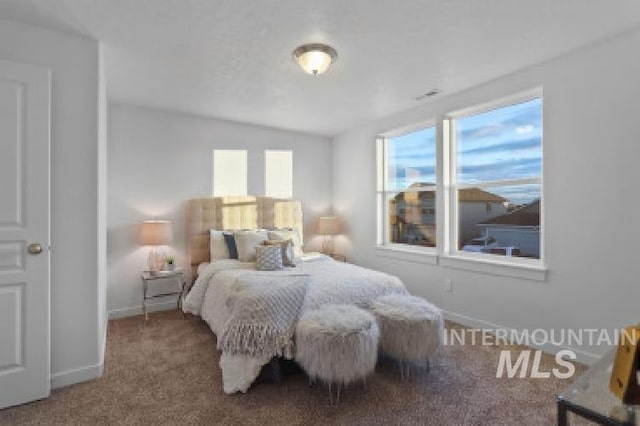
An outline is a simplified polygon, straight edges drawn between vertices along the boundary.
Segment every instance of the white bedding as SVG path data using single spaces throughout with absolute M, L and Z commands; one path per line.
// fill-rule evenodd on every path
M 298 267 L 282 271 L 256 271 L 253 263 L 243 263 L 236 260 L 224 260 L 213 262 L 205 267 L 185 300 L 184 310 L 195 315 L 200 315 L 209 325 L 214 333 L 220 336 L 231 314 L 227 305 L 236 278 L 244 274 L 265 274 L 272 278 L 274 274 L 286 274 L 290 271 L 309 275 L 307 292 L 301 313 L 315 309 L 325 304 L 338 303 L 348 303 L 367 308 L 372 300 L 381 295 L 393 293 L 407 293 L 405 287 L 397 277 L 342 262 L 337 262 L 325 255 L 310 254 L 299 259 Z M 270 357 L 250 356 L 223 352 L 220 361 L 223 377 L 223 385 L 225 393 L 246 392 L 259 373 L 262 366 L 269 362 Z

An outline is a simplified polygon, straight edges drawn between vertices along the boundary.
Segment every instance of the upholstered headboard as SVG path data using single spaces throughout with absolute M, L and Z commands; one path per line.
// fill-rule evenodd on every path
M 221 197 L 201 198 L 189 200 L 187 204 L 186 227 L 186 233 L 188 240 L 188 252 L 192 279 L 195 279 L 197 267 L 201 262 L 210 262 L 209 239 L 209 230 L 213 228 L 222 230 L 288 228 L 297 228 L 302 236 L 303 228 L 303 221 L 302 206 L 300 201 L 267 197 L 249 196 L 240 196 L 238 197 Z

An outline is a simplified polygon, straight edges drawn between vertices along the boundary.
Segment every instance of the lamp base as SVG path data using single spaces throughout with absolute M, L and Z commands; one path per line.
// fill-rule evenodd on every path
M 323 241 L 321 250 L 323 254 L 329 255 L 333 254 L 334 248 L 333 237 L 331 236 L 325 236 Z
M 148 270 L 153 272 L 157 271 L 162 270 L 166 262 L 166 252 L 163 250 L 161 251 L 156 248 L 156 246 L 152 246 L 147 261 Z

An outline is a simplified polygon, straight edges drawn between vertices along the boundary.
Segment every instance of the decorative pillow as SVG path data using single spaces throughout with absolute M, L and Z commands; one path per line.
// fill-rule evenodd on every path
M 211 229 L 210 232 L 210 256 L 211 260 L 230 259 L 229 252 L 224 236 L 224 232 L 219 230 Z
M 266 271 L 283 270 L 283 262 L 281 249 L 281 245 L 261 245 L 255 247 L 256 255 L 256 269 Z
M 238 254 L 238 259 L 242 262 L 254 262 L 256 259 L 256 255 L 255 246 L 261 245 L 263 241 L 267 240 L 268 236 L 266 231 L 239 231 L 235 233 L 235 241 Z
M 270 240 L 292 240 L 293 248 L 293 253 L 295 258 L 300 257 L 304 255 L 302 248 L 303 244 L 298 230 L 294 228 L 295 229 L 289 230 L 273 230 L 268 232 L 268 236 Z
M 230 260 L 231 259 L 238 259 L 238 254 L 234 234 L 231 232 L 224 232 L 223 235 L 228 251 Z
M 277 246 L 281 246 L 282 258 L 283 266 L 290 266 L 295 267 L 296 265 L 294 261 L 293 248 L 293 244 L 292 240 L 288 240 L 284 241 L 280 240 L 267 240 L 263 242 L 263 245 Z

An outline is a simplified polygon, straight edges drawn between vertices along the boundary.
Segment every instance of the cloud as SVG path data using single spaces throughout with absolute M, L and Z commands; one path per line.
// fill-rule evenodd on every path
M 436 144 L 435 131 L 435 127 L 431 127 L 424 129 L 410 133 L 387 139 L 389 154 L 396 153 L 423 152 L 429 152 L 434 153 Z
M 529 133 L 533 132 L 535 128 L 533 125 L 529 124 L 526 125 L 518 126 L 515 130 L 517 134 L 521 134 L 520 135 Z
M 528 178 L 542 176 L 542 103 L 539 98 L 530 101 L 505 107 L 479 114 L 462 118 L 457 120 L 458 136 L 458 180 L 462 183 L 481 183 L 487 181 Z M 391 179 L 395 181 L 394 189 L 403 189 L 416 182 L 435 182 L 436 145 L 435 128 L 431 127 L 411 133 L 388 139 L 388 149 L 390 164 L 396 167 L 390 167 Z M 517 202 L 527 202 L 539 195 L 539 190 L 526 185 L 509 188 L 509 199 L 513 198 Z M 501 187 L 503 192 L 508 187 Z
M 521 159 L 515 159 L 492 164 L 466 165 L 461 165 L 458 169 L 458 180 L 463 183 L 472 183 L 477 182 L 510 179 L 518 179 L 536 177 L 541 176 L 542 162 L 542 158 L 525 158 Z
M 485 188 L 485 190 L 501 196 L 515 204 L 524 204 L 529 203 L 539 198 L 540 198 L 540 185 L 536 184 L 528 184 L 526 185 L 518 185 L 501 187 Z
M 400 168 L 396 169 L 395 173 L 389 176 L 390 181 L 389 183 L 390 189 L 403 189 L 408 188 L 412 184 L 418 182 L 436 182 L 435 170 L 435 166 L 422 166 L 418 167 L 414 167 Z
M 466 155 L 471 154 L 489 153 L 502 154 L 506 152 L 510 155 L 515 151 L 523 150 L 536 149 L 541 150 L 541 137 L 535 137 L 533 138 L 517 140 L 512 140 L 487 146 L 482 146 L 466 149 L 459 150 L 459 154 L 464 154 L 466 159 Z
M 392 160 L 394 164 L 404 164 L 409 163 L 416 164 L 414 163 L 424 164 L 435 163 L 435 153 L 426 153 L 422 151 L 422 152 L 418 150 L 414 151 L 403 152 L 400 154 L 389 155 L 390 160 Z
M 540 128 L 540 124 L 542 120 L 541 99 L 535 99 L 524 103 L 509 106 L 490 111 L 484 113 L 462 118 L 457 120 L 458 130 L 458 137 L 466 141 L 468 139 L 483 139 L 498 136 L 507 133 L 512 132 L 517 134 L 519 128 Z

